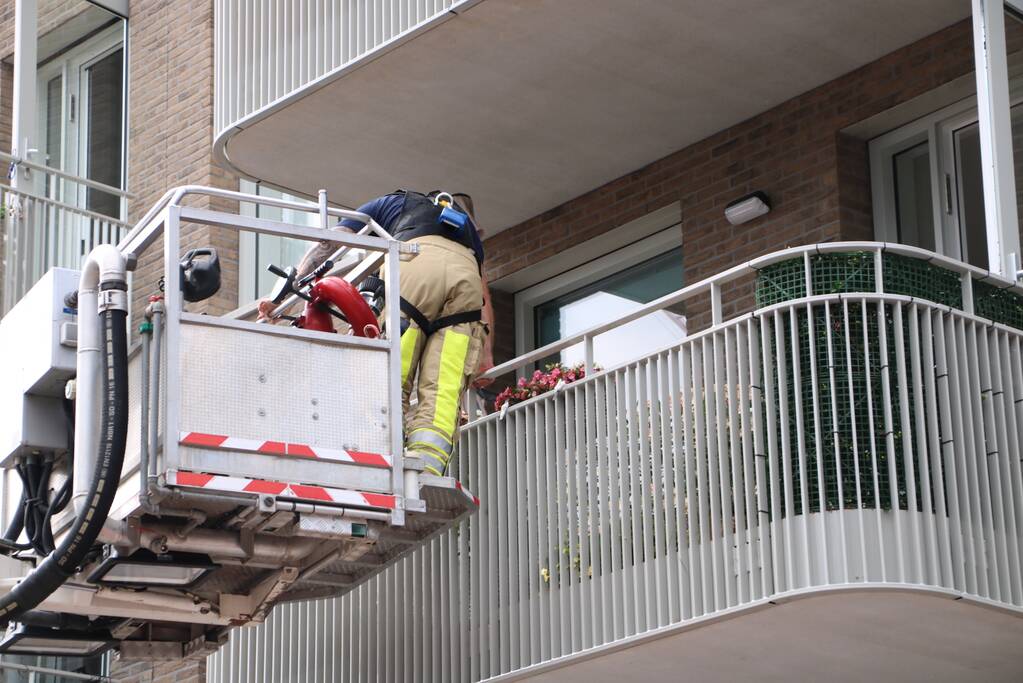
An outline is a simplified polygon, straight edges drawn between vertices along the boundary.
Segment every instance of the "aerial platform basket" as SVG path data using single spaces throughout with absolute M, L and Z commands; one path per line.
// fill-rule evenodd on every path
M 131 266 L 149 250 L 162 246 L 164 291 L 144 305 L 148 292 L 133 292 L 133 321 L 152 321 L 133 336 L 128 365 L 128 442 L 119 488 L 100 539 L 105 550 L 42 604 L 45 611 L 121 620 L 111 633 L 123 657 L 172 658 L 216 648 L 230 627 L 263 620 L 273 605 L 283 601 L 342 595 L 477 509 L 480 502 L 453 478 L 427 475 L 418 460 L 403 453 L 400 337 L 386 332 L 400 329 L 398 275 L 401 261 L 414 257 L 417 247 L 393 240 L 364 214 L 329 208 L 322 192 L 319 206 L 199 187 L 172 190 L 117 247 Z M 182 235 L 197 226 L 338 243 L 331 273 L 356 284 L 382 267 L 387 303 L 383 336 L 372 338 L 256 322 L 253 307 L 215 316 L 212 301 L 184 302 L 181 284 Z M 319 217 L 319 228 L 188 206 L 188 197 L 205 196 L 282 208 Z M 357 235 L 330 229 L 339 218 L 355 218 L 366 225 Z M 160 572 L 185 578 L 156 585 L 144 583 L 146 577 Z M 68 513 L 53 526 L 58 538 L 72 517 Z M 141 567 L 139 583 L 132 583 L 131 567 Z

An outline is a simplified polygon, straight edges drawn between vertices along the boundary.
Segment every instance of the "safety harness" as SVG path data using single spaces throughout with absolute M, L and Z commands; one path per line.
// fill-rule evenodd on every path
M 477 250 L 474 238 L 476 231 L 475 226 L 465 212 L 455 207 L 450 194 L 445 192 L 436 193 L 435 199 L 415 191 L 400 189 L 391 194 L 404 195 L 402 210 L 394 225 L 388 230 L 392 237 L 401 241 L 407 241 L 420 237 L 434 235 L 444 237 L 462 245 L 473 251 L 478 263 L 482 263 L 482 254 Z M 453 213 L 467 223 L 463 226 L 455 226 L 445 218 Z M 443 197 L 447 197 L 447 201 L 440 201 Z
M 405 241 L 429 235 L 438 235 L 454 241 L 474 251 L 479 262 L 480 255 L 475 248 L 472 233 L 476 228 L 471 225 L 456 231 L 443 221 L 443 215 L 446 204 L 417 192 L 401 189 L 394 194 L 404 194 L 404 205 L 400 216 L 391 230 L 392 237 L 401 241 Z M 482 320 L 482 309 L 463 312 L 441 317 L 431 321 L 414 305 L 402 296 L 400 300 L 400 310 L 421 329 L 424 335 L 428 336 L 444 328 L 464 323 L 478 322 Z M 451 196 L 446 193 L 438 193 L 438 197 L 447 196 L 450 201 Z M 403 321 L 401 333 L 407 328 L 407 322 Z
M 416 323 L 426 336 L 430 335 L 444 328 L 464 323 L 478 322 L 482 320 L 482 313 L 480 309 L 444 316 L 431 321 L 416 307 L 403 297 L 400 297 L 400 310 L 410 319 Z M 402 330 L 404 334 L 404 325 Z

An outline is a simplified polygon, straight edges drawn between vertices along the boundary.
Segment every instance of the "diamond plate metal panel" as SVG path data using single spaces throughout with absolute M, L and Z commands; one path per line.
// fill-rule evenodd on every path
M 325 448 L 358 450 L 385 454 L 390 453 L 387 405 L 387 356 L 386 352 L 243 330 L 181 324 L 181 353 L 188 361 L 181 364 L 181 430 L 226 435 L 243 438 L 302 443 Z M 253 468 L 258 468 L 258 458 L 253 457 Z

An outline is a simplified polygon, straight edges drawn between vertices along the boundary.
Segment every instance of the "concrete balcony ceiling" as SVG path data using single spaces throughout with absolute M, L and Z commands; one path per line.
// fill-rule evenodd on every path
M 970 15 L 966 0 L 849 0 L 839 3 L 812 0 L 715 0 L 631 0 L 483 0 L 427 24 L 393 49 L 377 50 L 297 90 L 220 132 L 216 148 L 236 171 L 308 196 L 325 186 L 334 201 L 351 206 L 398 187 L 467 191 L 475 197 L 481 224 L 493 234 L 872 61 Z
M 654 681 L 687 680 L 710 682 L 749 681 L 773 682 L 802 681 L 848 682 L 886 680 L 947 682 L 973 680 L 1002 681 L 1020 680 L 1018 644 L 1023 636 L 1023 619 L 987 607 L 926 592 L 881 590 L 876 592 L 822 592 L 813 596 L 742 611 L 739 618 L 720 617 L 637 636 L 606 649 L 583 653 L 491 680 L 545 683 L 591 683 L 595 681 Z

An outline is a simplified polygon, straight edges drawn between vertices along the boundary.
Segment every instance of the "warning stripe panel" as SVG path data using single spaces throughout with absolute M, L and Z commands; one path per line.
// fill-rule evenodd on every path
M 394 509 L 396 505 L 395 495 L 373 493 L 264 480 L 170 470 L 167 474 L 167 485 L 231 492 L 265 494 L 305 500 L 375 508 Z
M 478 508 L 481 500 L 476 496 L 464 488 L 460 481 L 456 480 L 455 483 L 456 488 L 461 492 L 467 497 L 471 499 Z
M 391 468 L 392 459 L 385 455 L 354 450 L 332 449 L 309 445 L 272 440 L 257 440 L 195 432 L 181 432 L 179 439 L 180 444 L 188 446 L 239 451 L 270 455 L 282 455 L 350 463 L 381 468 Z

